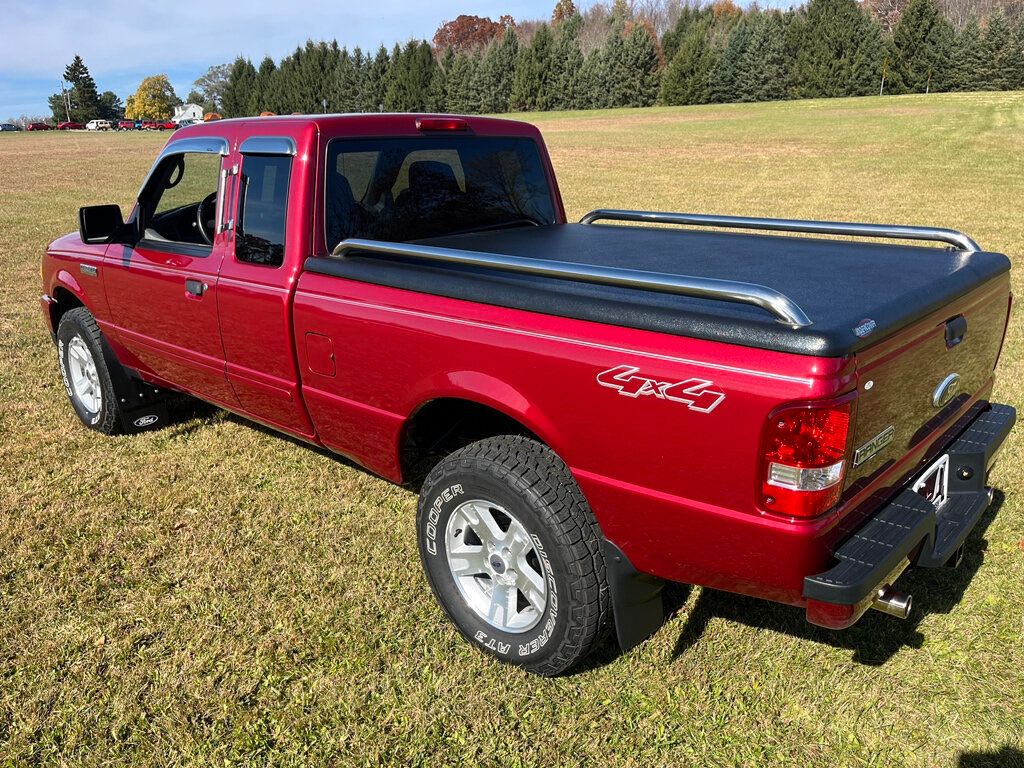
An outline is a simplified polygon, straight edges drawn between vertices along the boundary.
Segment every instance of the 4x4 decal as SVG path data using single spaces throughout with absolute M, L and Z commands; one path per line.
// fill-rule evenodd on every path
M 725 398 L 725 394 L 711 389 L 713 382 L 704 379 L 692 378 L 677 382 L 667 382 L 636 375 L 640 368 L 627 365 L 621 365 L 599 373 L 596 378 L 599 385 L 617 390 L 620 395 L 632 398 L 643 396 L 652 396 L 685 404 L 692 410 L 703 413 L 711 413 Z

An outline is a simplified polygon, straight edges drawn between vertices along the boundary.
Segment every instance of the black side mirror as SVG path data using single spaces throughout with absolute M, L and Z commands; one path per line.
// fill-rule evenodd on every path
M 119 206 L 114 204 L 81 207 L 79 211 L 81 241 L 88 244 L 100 244 L 110 242 L 115 235 L 119 233 L 124 226 L 123 215 Z

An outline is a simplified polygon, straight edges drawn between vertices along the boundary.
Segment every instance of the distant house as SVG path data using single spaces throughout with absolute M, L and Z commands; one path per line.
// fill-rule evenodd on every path
M 174 114 L 172 118 L 173 122 L 178 123 L 184 120 L 202 120 L 204 113 L 202 106 L 192 103 L 188 103 L 174 108 Z

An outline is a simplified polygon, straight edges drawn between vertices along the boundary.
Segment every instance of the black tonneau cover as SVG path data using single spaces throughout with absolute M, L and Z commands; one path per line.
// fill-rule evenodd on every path
M 753 306 L 446 264 L 427 264 L 403 258 L 375 255 L 307 259 L 306 270 L 377 284 L 530 311 L 792 353 L 836 357 L 853 353 L 895 332 L 1011 269 L 1009 260 L 1001 254 L 883 243 L 626 226 L 567 224 L 462 234 L 423 240 L 418 244 L 522 257 L 755 283 L 774 288 L 796 302 L 811 319 L 812 326 L 797 329 L 781 324 L 770 313 Z M 874 320 L 875 330 L 863 339 L 853 331 L 866 320 Z

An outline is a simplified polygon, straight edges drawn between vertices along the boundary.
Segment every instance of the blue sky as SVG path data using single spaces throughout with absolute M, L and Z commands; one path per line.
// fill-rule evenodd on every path
M 510 11 L 516 18 L 548 17 L 555 0 L 531 0 L 513 3 L 493 0 L 439 0 L 414 2 L 394 0 L 316 2 L 312 0 L 248 0 L 244 2 L 209 0 L 0 0 L 0 118 L 48 114 L 47 97 L 58 91 L 61 74 L 75 54 L 81 54 L 101 91 L 112 90 L 125 99 L 146 75 L 167 73 L 179 96 L 186 97 L 194 80 L 213 64 L 230 61 L 240 54 L 257 60 L 268 54 L 278 59 L 308 39 L 337 39 L 341 44 L 375 50 L 382 41 L 388 45 L 414 37 L 429 39 L 441 22 L 465 12 L 495 18 Z

